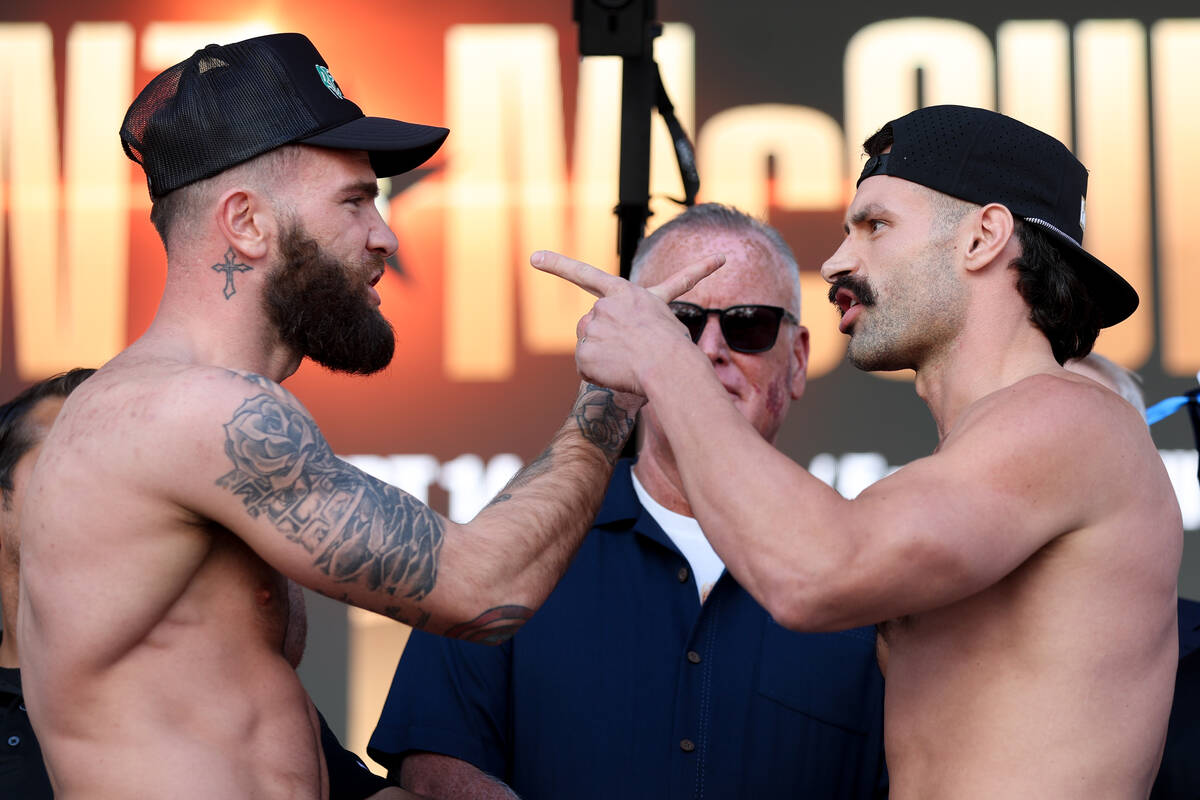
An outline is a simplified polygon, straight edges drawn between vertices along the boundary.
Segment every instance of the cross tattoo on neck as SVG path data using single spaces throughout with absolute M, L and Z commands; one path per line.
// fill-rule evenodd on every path
M 233 281 L 234 272 L 242 272 L 254 269 L 248 265 L 241 263 L 235 261 L 235 250 L 230 246 L 225 255 L 222 263 L 210 266 L 214 271 L 225 272 L 226 276 L 226 280 L 223 292 L 227 301 L 230 297 L 237 292 Z

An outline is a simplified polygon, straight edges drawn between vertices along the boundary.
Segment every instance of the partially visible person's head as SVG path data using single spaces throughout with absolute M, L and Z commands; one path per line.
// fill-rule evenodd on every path
M 90 368 L 77 368 L 31 385 L 8 402 L 0 406 L 0 492 L 4 509 L 13 506 L 22 465 L 31 462 L 30 456 L 35 454 L 67 396 L 96 371 Z
M 1095 352 L 1091 352 L 1082 358 L 1069 360 L 1063 365 L 1066 369 L 1095 381 L 1116 393 L 1128 402 L 1144 417 L 1146 413 L 1145 401 L 1141 378 L 1138 374 L 1115 363 L 1109 359 Z
M 15 622 L 20 547 L 17 524 L 27 484 L 41 446 L 49 432 L 67 396 L 96 371 L 88 368 L 78 368 L 34 384 L 0 407 L 0 599 L 6 628 Z
M 918 110 L 886 124 L 863 144 L 868 159 L 858 183 L 874 175 L 891 175 L 927 188 L 935 196 L 939 215 L 952 225 L 973 208 L 998 202 L 1012 213 L 1021 253 L 1011 264 L 1016 273 L 1016 287 L 1030 310 L 1030 320 L 1045 334 L 1059 363 L 1088 354 L 1100 329 L 1124 320 L 1137 306 L 1137 294 L 1120 276 L 1082 248 L 1087 172 L 1058 140 L 1008 117 L 981 109 L 954 106 L 936 106 Z
M 692 207 L 657 229 L 640 244 L 632 265 L 631 280 L 649 287 L 709 253 L 724 253 L 726 265 L 676 300 L 677 316 L 692 315 L 693 339 L 706 355 L 735 406 L 766 440 L 774 441 L 792 401 L 800 397 L 805 387 L 809 331 L 799 322 L 800 294 L 798 266 L 791 249 L 774 228 L 736 209 L 715 202 Z M 644 439 L 662 436 L 652 404 L 643 411 Z M 698 309 L 728 309 L 735 306 L 747 306 L 722 316 Z

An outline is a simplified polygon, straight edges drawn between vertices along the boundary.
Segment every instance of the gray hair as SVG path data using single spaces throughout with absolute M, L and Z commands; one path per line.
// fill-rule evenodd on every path
M 734 207 L 713 202 L 691 206 L 682 213 L 665 223 L 640 242 L 632 262 L 630 280 L 635 281 L 642 267 L 659 244 L 670 235 L 677 232 L 701 230 L 715 230 L 758 234 L 769 243 L 786 267 L 791 277 L 797 304 L 800 300 L 799 267 L 791 248 L 776 229 L 763 221 Z
M 1095 352 L 1092 352 L 1082 358 L 1070 360 L 1067 365 L 1078 364 L 1089 366 L 1106 378 L 1105 384 L 1128 402 L 1144 417 L 1146 409 L 1141 377 L 1136 373 Z

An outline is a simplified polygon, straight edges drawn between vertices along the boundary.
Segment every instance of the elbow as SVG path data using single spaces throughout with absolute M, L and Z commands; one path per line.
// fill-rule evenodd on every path
M 839 608 L 843 613 L 846 607 L 838 598 L 836 588 L 829 580 L 818 575 L 806 574 L 774 581 L 759 601 L 779 626 L 797 632 L 817 632 L 838 630 Z
M 802 571 L 776 574 L 759 601 L 779 625 L 789 630 L 808 633 L 840 631 L 862 624 L 860 619 L 864 597 L 856 589 L 856 563 L 831 559 L 822 564 L 811 562 Z
M 763 604 L 767 611 L 779 625 L 791 631 L 809 633 L 837 631 L 853 626 L 844 622 L 846 609 L 831 601 L 824 597 L 796 589 L 790 596 L 782 597 L 768 605 Z
M 499 645 L 510 639 L 525 623 L 533 615 L 533 609 L 520 605 L 503 605 L 488 609 L 471 620 L 448 627 L 444 632 L 444 636 L 487 645 Z

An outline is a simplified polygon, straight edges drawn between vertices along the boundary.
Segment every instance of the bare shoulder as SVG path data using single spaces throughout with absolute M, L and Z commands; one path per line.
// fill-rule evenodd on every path
M 990 479 L 1008 485 L 1028 497 L 1041 494 L 1061 508 L 1077 506 L 1081 515 L 1077 522 L 1082 527 L 1092 519 L 1150 503 L 1169 507 L 1173 492 L 1144 419 L 1129 403 L 1113 392 L 1085 378 L 1064 371 L 1060 373 L 1034 375 L 983 398 L 970 408 L 943 443 L 942 450 L 950 462 L 991 469 Z
M 1120 451 L 1154 451 L 1145 422 L 1131 405 L 1115 393 L 1089 380 L 1065 371 L 1057 373 L 1033 375 L 984 397 L 969 408 L 947 438 L 944 446 L 948 447 L 981 440 L 998 439 L 1021 442 L 1022 447 L 1036 452 L 1070 446 L 1072 457 L 1077 458 L 1091 452 Z
M 228 471 L 235 454 L 256 446 L 265 453 L 293 446 L 324 447 L 319 431 L 302 404 L 289 392 L 263 375 L 211 366 L 143 360 L 132 364 L 115 363 L 100 370 L 70 398 L 64 408 L 57 442 L 48 443 L 73 458 L 91 462 L 102 461 L 108 474 L 121 478 L 125 486 L 172 499 L 186 506 L 186 497 L 199 482 L 211 483 Z
M 91 415 L 104 414 L 120 429 L 122 436 L 177 437 L 188 440 L 228 424 L 238 408 L 249 402 L 262 407 L 285 407 L 307 416 L 307 412 L 296 398 L 279 384 L 259 374 L 205 365 L 142 364 L 135 367 L 99 371 L 78 404 L 80 413 Z
M 91 420 L 118 424 L 124 419 L 139 425 L 154 427 L 170 426 L 174 418 L 190 424 L 206 417 L 221 417 L 229 403 L 236 403 L 248 397 L 266 393 L 282 401 L 299 405 L 297 400 L 277 383 L 255 373 L 212 366 L 162 361 L 142 361 L 131 364 L 115 361 L 102 368 L 70 397 L 64 410 L 70 414 L 84 416 Z

